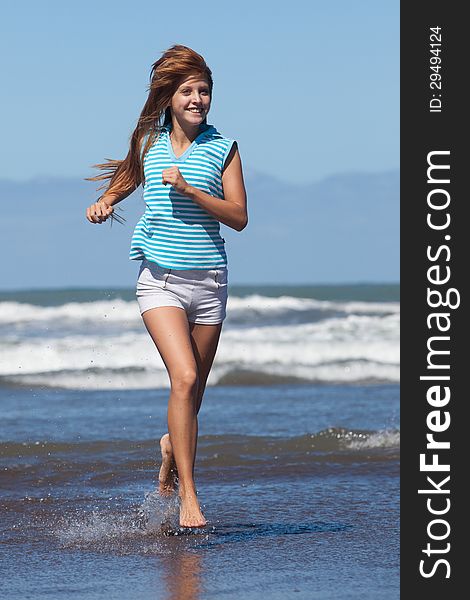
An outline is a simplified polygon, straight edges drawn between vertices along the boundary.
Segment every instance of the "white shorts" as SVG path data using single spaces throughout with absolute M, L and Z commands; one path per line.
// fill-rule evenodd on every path
M 228 271 L 227 267 L 211 269 L 188 269 L 182 270 L 163 267 L 151 261 L 144 259 L 141 264 L 136 287 L 136 294 L 141 314 L 150 309 L 165 306 L 173 306 L 181 308 L 186 311 L 189 322 L 203 324 L 219 324 L 225 319 L 228 293 Z

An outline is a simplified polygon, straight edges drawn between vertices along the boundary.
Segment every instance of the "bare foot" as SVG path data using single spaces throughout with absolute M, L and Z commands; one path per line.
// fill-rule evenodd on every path
M 160 445 L 162 457 L 162 463 L 160 469 L 158 478 L 159 482 L 159 493 L 163 496 L 171 496 L 175 489 L 178 481 L 177 474 L 177 469 L 173 454 L 169 433 L 165 433 L 160 440 Z
M 184 495 L 179 494 L 180 508 L 180 527 L 192 527 L 190 528 L 204 527 L 207 523 L 207 522 L 201 510 L 195 493 L 187 493 Z

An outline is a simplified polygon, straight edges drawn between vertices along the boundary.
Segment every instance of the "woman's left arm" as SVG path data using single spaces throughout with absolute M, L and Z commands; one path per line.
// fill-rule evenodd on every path
M 246 190 L 244 184 L 241 161 L 236 142 L 235 141 L 227 158 L 225 166 L 222 175 L 222 179 L 224 195 L 224 200 L 212 196 L 195 187 L 186 184 L 183 193 L 204 209 L 218 220 L 228 226 L 238 231 L 242 231 L 246 226 L 248 222 Z

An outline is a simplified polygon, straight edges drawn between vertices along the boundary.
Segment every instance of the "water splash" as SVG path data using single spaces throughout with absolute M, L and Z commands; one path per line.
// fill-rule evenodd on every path
M 116 552 L 122 555 L 136 552 L 151 553 L 158 553 L 164 549 L 162 543 L 163 537 L 185 535 L 193 531 L 179 527 L 179 508 L 178 497 L 176 493 L 169 496 L 162 496 L 156 490 L 145 494 L 144 501 L 139 506 L 125 509 L 120 511 L 94 509 L 90 512 L 79 510 L 55 518 L 52 527 L 49 523 L 49 532 L 60 544 L 64 548 L 96 551 L 101 552 Z
M 158 490 L 146 494 L 144 501 L 137 511 L 136 523 L 139 528 L 149 533 L 157 533 L 165 535 L 171 535 L 179 529 L 179 506 L 177 493 L 175 493 L 168 497 L 160 495 Z

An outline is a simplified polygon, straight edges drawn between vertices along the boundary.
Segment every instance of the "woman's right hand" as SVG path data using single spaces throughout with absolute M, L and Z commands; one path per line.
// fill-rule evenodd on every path
M 98 223 L 102 223 L 108 219 L 114 211 L 113 206 L 107 204 L 105 201 L 101 200 L 87 208 L 86 213 L 86 217 L 89 222 L 97 224 Z

